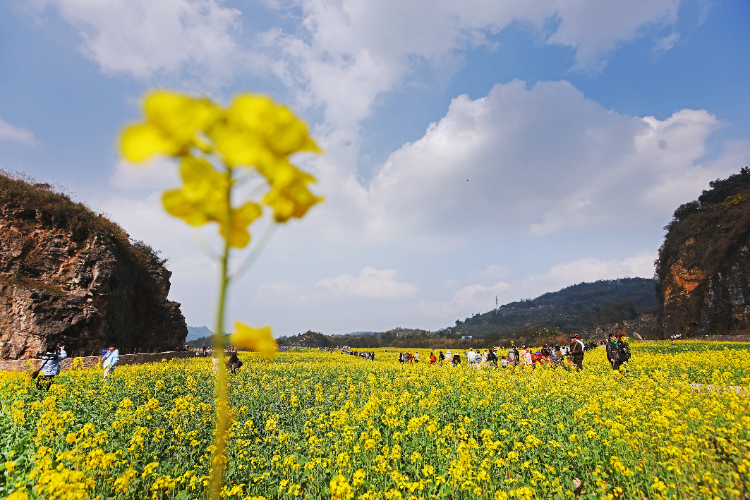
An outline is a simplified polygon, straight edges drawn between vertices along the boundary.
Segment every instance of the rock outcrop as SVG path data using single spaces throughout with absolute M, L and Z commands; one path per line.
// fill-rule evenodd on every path
M 709 335 L 750 335 L 750 241 L 746 240 L 727 260 L 721 269 L 709 274 L 706 270 L 698 267 L 686 267 L 679 258 L 670 266 L 662 283 L 663 297 L 659 320 L 659 328 L 665 338 L 675 334 L 681 334 L 688 337 L 697 337 Z
M 723 336 L 750 335 L 750 169 L 746 168 L 728 179 L 711 182 L 711 190 L 704 191 L 699 200 L 684 204 L 676 210 L 674 219 L 667 227 L 668 231 L 657 262 L 657 271 L 661 291 L 658 324 L 660 334 L 664 339 L 679 333 L 684 337 Z
M 625 320 L 615 323 L 610 323 L 585 330 L 580 333 L 581 337 L 587 339 L 607 339 L 611 333 L 622 333 L 637 340 L 653 338 L 657 335 L 657 318 L 655 314 L 651 313 L 644 313 L 633 319 Z
M 24 179 L 13 178 L 0 172 L 0 359 L 31 359 L 52 343 L 64 344 L 69 354 L 80 356 L 99 353 L 103 347 L 114 343 L 122 352 L 168 350 L 183 342 L 187 334 L 187 327 L 178 303 L 168 300 L 171 274 L 151 248 L 139 242 L 132 243 L 121 228 L 45 185 L 36 185 Z

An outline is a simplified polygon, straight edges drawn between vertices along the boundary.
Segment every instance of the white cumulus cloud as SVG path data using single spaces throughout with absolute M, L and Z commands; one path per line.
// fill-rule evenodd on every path
M 395 281 L 396 270 L 379 270 L 368 266 L 363 269 L 358 277 L 347 274 L 323 279 L 317 282 L 315 286 L 331 288 L 343 293 L 361 297 L 384 299 L 406 298 L 414 296 L 418 290 L 412 283 Z
M 527 27 L 546 43 L 571 47 L 576 53 L 576 68 L 589 70 L 601 68 L 606 61 L 607 54 L 619 44 L 639 38 L 651 27 L 656 29 L 675 24 L 680 0 L 637 0 L 625 3 L 612 0 L 535 1 L 517 0 L 502 1 L 490 0 L 445 1 L 417 0 L 406 2 L 395 0 L 303 0 L 291 4 L 277 3 L 279 9 L 302 9 L 302 24 L 289 34 L 276 27 L 258 38 L 260 50 L 273 55 L 268 59 L 268 69 L 296 91 L 301 102 L 324 105 L 328 123 L 337 126 L 352 126 L 367 116 L 378 94 L 391 90 L 420 65 L 427 63 L 449 73 L 460 67 L 460 54 L 464 49 L 488 44 L 488 37 L 514 24 Z M 666 49 L 668 44 L 660 42 L 661 49 Z
M 663 120 L 622 115 L 599 106 L 567 82 L 540 82 L 530 88 L 519 80 L 494 87 L 486 97 L 473 100 L 464 95 L 454 98 L 444 119 L 430 125 L 424 136 L 392 153 L 367 189 L 367 201 L 370 212 L 368 230 L 380 237 L 389 234 L 431 234 L 438 238 L 477 231 L 507 232 L 511 231 L 542 235 L 576 227 L 626 226 L 665 220 L 678 205 L 697 196 L 710 180 L 738 171 L 740 158 L 750 159 L 750 147 L 740 142 L 727 149 L 726 155 L 703 162 L 708 137 L 721 125 L 715 116 L 704 110 L 682 110 Z
M 14 126 L 0 119 L 0 140 L 3 141 L 13 142 L 25 146 L 34 146 L 37 142 L 33 133 L 29 130 Z
M 590 282 L 628 277 L 638 277 L 651 278 L 654 274 L 654 262 L 657 257 L 655 252 L 646 252 L 620 261 L 616 260 L 605 261 L 593 258 L 582 259 L 555 265 L 544 274 L 526 277 L 520 285 L 529 290 L 542 288 L 548 291 L 557 287 L 562 287 L 583 282 Z
M 78 29 L 83 42 L 82 49 L 85 55 L 100 65 L 105 73 L 126 73 L 141 78 L 147 78 L 158 72 L 176 73 L 190 66 L 212 74 L 222 74 L 226 72 L 230 61 L 237 49 L 236 37 L 240 30 L 240 10 L 223 6 L 220 0 L 110 0 L 102 2 L 93 2 L 89 0 L 36 0 L 39 7 L 50 6 L 56 8 L 64 19 Z
M 477 313 L 482 313 L 494 308 L 496 296 L 500 305 L 518 300 L 535 297 L 583 282 L 591 282 L 629 277 L 651 278 L 654 273 L 654 261 L 657 256 L 655 252 L 646 252 L 620 260 L 604 260 L 589 258 L 566 262 L 555 265 L 542 274 L 525 276 L 519 279 L 487 286 L 479 284 L 472 284 L 461 287 L 446 301 L 419 302 L 413 306 L 420 315 L 427 318 L 461 318 Z M 483 271 L 479 271 L 468 275 L 472 278 Z

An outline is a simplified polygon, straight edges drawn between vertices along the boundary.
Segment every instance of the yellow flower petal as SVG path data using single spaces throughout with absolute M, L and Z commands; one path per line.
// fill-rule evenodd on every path
M 166 212 L 175 217 L 182 219 L 189 224 L 195 226 L 200 226 L 206 224 L 209 220 L 204 211 L 199 204 L 195 203 L 185 196 L 185 191 L 182 189 L 175 189 L 164 192 L 162 196 L 162 202 Z
M 324 200 L 312 194 L 306 186 L 311 182 L 315 182 L 315 178 L 288 163 L 277 168 L 273 180 L 269 180 L 272 189 L 263 197 L 263 202 L 274 210 L 274 218 L 276 222 L 287 222 L 291 217 L 299 218 L 303 217 L 309 208 Z
M 221 108 L 208 99 L 204 98 L 195 98 L 181 93 L 163 90 L 148 93 L 144 101 L 144 110 L 148 121 L 162 130 L 165 135 L 185 145 L 191 142 L 198 132 L 206 131 L 221 115 Z
M 184 184 L 182 188 L 168 191 L 163 194 L 162 199 L 165 209 L 169 214 L 182 219 L 191 225 L 198 226 L 211 222 L 223 223 L 228 209 L 227 179 L 207 161 L 199 158 L 188 156 L 183 158 L 180 167 L 180 171 Z
M 120 137 L 120 151 L 124 158 L 132 162 L 142 162 L 157 154 L 163 154 L 173 156 L 179 152 L 181 145 L 173 141 L 162 133 L 159 128 L 149 123 L 138 123 L 126 126 Z
M 196 146 L 204 152 L 210 151 L 210 146 L 199 136 L 212 126 L 221 116 L 221 108 L 206 98 L 196 98 L 175 92 L 160 90 L 148 94 L 144 100 L 145 121 L 127 126 L 120 135 L 120 150 L 125 158 L 134 162 L 142 162 L 155 155 L 162 154 L 169 156 L 182 156 L 190 153 L 191 146 Z
M 261 206 L 253 202 L 247 202 L 232 212 L 231 221 L 231 229 L 229 235 L 229 246 L 237 248 L 245 248 L 249 243 L 251 238 L 248 227 L 251 223 L 262 215 L 262 210 Z M 223 224 L 219 230 L 222 237 L 227 237 L 226 231 Z
M 270 327 L 266 326 L 261 328 L 254 328 L 239 322 L 235 322 L 235 331 L 230 337 L 230 343 L 237 347 L 256 351 L 266 357 L 274 357 L 276 350 L 276 343 L 272 335 Z
M 264 168 L 278 160 L 300 151 L 321 152 L 309 135 L 305 123 L 294 115 L 287 107 L 276 104 L 268 97 L 248 94 L 240 94 L 234 100 L 225 113 L 225 119 L 216 123 L 208 133 L 215 143 L 217 151 L 232 165 L 246 165 Z
M 308 133 L 306 124 L 298 118 L 294 114 L 288 107 L 274 103 L 269 97 L 246 94 L 239 94 L 234 100 L 227 110 L 227 119 L 248 130 L 253 130 L 263 137 L 266 146 L 270 149 L 279 157 L 288 156 L 296 152 L 306 151 L 313 152 L 321 152 Z

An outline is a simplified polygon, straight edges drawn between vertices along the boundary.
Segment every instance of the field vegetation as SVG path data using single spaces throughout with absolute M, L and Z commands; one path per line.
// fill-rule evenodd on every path
M 375 362 L 341 354 L 319 352 L 283 353 L 270 360 L 242 352 L 244 367 L 230 378 L 230 424 L 223 499 L 289 498 L 378 499 L 438 498 L 447 499 L 607 498 L 612 499 L 702 498 L 743 499 L 750 495 L 750 349 L 744 344 L 695 342 L 635 344 L 628 373 L 612 372 L 601 348 L 586 354 L 583 373 L 559 368 L 501 369 L 425 364 L 429 351 L 420 351 L 423 362 L 405 366 L 396 362 L 397 352 L 376 352 Z M 0 496 L 17 499 L 124 498 L 181 499 L 204 498 L 209 479 L 215 417 L 214 376 L 209 358 L 120 367 L 105 381 L 98 369 L 74 369 L 58 375 L 48 392 L 36 390 L 27 373 L 0 373 L 0 448 L 3 470 L 0 480 Z

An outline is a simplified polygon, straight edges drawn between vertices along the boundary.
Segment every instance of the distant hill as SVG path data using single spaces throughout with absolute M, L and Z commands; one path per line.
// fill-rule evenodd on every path
M 279 345 L 290 347 L 324 347 L 349 346 L 353 348 L 373 348 L 382 347 L 405 348 L 450 347 L 454 348 L 485 347 L 489 345 L 506 345 L 514 338 L 537 344 L 554 341 L 565 342 L 570 334 L 592 329 L 598 326 L 634 319 L 643 313 L 653 311 L 657 308 L 656 289 L 657 280 L 641 278 L 620 279 L 577 284 L 555 292 L 546 293 L 536 298 L 509 303 L 494 310 L 457 321 L 455 326 L 441 329 L 435 332 L 419 329 L 396 328 L 385 332 L 359 332 L 343 335 L 327 335 L 311 331 L 277 339 Z
M 213 332 L 209 328 L 205 326 L 197 327 L 191 326 L 187 326 L 188 332 L 186 339 L 186 341 L 190 341 L 208 337 L 212 336 Z
M 188 326 L 188 335 L 186 339 L 187 344 L 192 347 L 201 347 L 205 345 L 209 346 L 213 345 L 213 333 L 207 326 L 196 327 Z M 225 338 L 225 342 L 228 343 L 227 337 L 228 339 L 229 334 L 225 332 L 224 336 Z
M 453 335 L 490 336 L 502 337 L 527 328 L 552 327 L 569 334 L 604 324 L 633 319 L 642 313 L 654 311 L 657 307 L 656 288 L 657 280 L 642 278 L 625 278 L 616 280 L 603 280 L 592 283 L 582 283 L 570 286 L 559 291 L 546 293 L 534 299 L 528 299 L 509 303 L 482 314 L 476 314 L 462 321 L 457 319 L 455 326 L 449 329 Z

